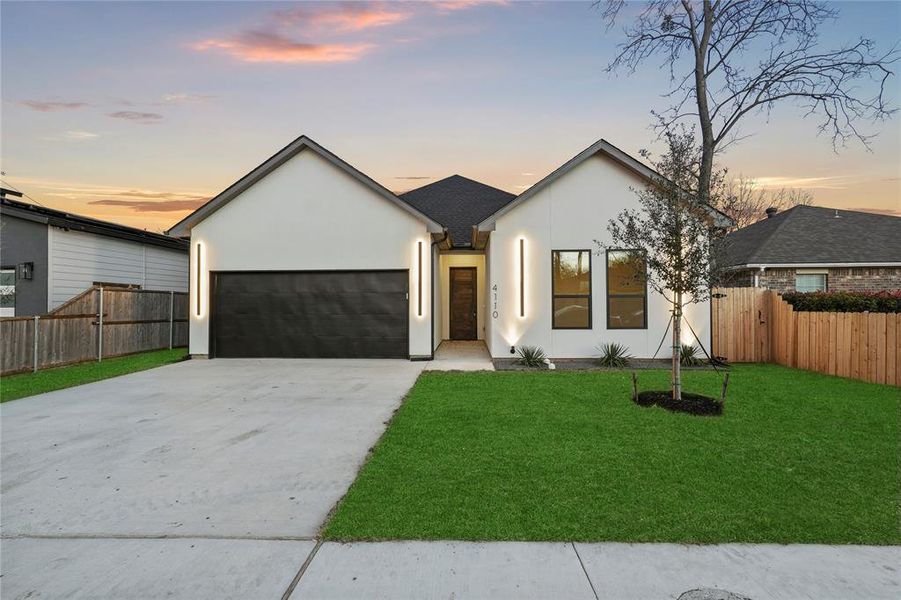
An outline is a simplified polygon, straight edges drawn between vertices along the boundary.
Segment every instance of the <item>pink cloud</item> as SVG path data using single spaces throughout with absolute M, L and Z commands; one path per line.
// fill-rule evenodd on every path
M 141 124 L 154 124 L 160 122 L 163 118 L 163 116 L 157 113 L 134 111 L 117 111 L 106 115 L 113 118 L 135 122 Z
M 87 103 L 83 102 L 44 101 L 32 100 L 26 100 L 21 102 L 21 104 L 39 112 L 50 112 L 62 110 L 69 110 L 82 108 L 87 106 Z
M 322 44 L 303 42 L 278 33 L 258 30 L 246 32 L 230 39 L 209 39 L 192 45 L 195 50 L 204 51 L 212 49 L 221 50 L 244 62 L 307 63 L 332 62 L 344 62 L 356 60 L 375 46 L 368 44 L 344 44 L 340 43 Z
M 435 7 L 444 12 L 448 12 L 467 9 L 482 5 L 504 5 L 508 4 L 508 0 L 440 0 L 432 3 Z
M 400 3 L 391 5 L 383 3 L 366 4 L 354 3 L 341 3 L 324 9 L 314 10 L 303 8 L 276 11 L 273 16 L 281 23 L 287 25 L 299 25 L 309 28 L 319 28 L 342 32 L 355 31 L 396 24 L 410 18 L 414 14 Z

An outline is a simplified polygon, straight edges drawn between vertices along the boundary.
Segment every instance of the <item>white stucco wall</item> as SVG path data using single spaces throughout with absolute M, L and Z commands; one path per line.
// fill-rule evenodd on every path
M 310 150 L 305 149 L 193 228 L 191 235 L 191 287 L 190 354 L 207 355 L 209 340 L 209 272 L 237 270 L 364 270 L 409 269 L 410 319 L 409 336 L 411 356 L 428 356 L 431 352 L 430 237 L 423 222 L 343 172 Z M 423 315 L 417 315 L 418 274 L 417 244 L 420 240 L 423 248 Z M 201 247 L 200 316 L 196 312 L 196 295 L 198 291 L 196 256 L 198 243 Z
M 539 345 L 553 358 L 576 358 L 597 356 L 596 345 L 613 340 L 625 345 L 635 357 L 649 357 L 653 355 L 663 335 L 670 317 L 671 306 L 666 299 L 648 290 L 648 326 L 646 330 L 607 330 L 606 325 L 606 259 L 593 240 L 609 241 L 607 225 L 624 207 L 638 207 L 637 197 L 631 189 L 642 185 L 642 180 L 604 155 L 596 154 L 497 220 L 488 255 L 488 286 L 491 305 L 497 285 L 497 317 L 492 316 L 488 346 L 493 357 L 510 357 L 510 345 Z M 551 250 L 592 250 L 592 330 L 553 330 L 551 310 Z M 686 316 L 708 350 L 710 326 L 708 303 L 687 306 Z M 525 239 L 525 317 L 519 317 L 519 238 Z M 658 357 L 670 357 L 670 342 L 665 342 Z M 694 342 L 686 328 L 685 343 Z
M 485 323 L 487 307 L 486 298 L 485 256 L 482 252 L 451 251 L 450 253 L 441 253 L 440 270 L 441 339 L 445 340 L 450 338 L 450 267 L 476 267 L 477 294 L 477 339 L 485 340 Z

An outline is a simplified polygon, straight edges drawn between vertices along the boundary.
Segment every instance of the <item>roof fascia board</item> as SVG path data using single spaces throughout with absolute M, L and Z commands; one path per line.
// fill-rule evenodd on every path
M 77 215 L 73 215 L 52 209 L 40 208 L 32 211 L 22 207 L 7 204 L 3 204 L 0 213 L 6 216 L 17 218 L 70 231 L 77 231 L 180 251 L 188 251 L 189 243 L 185 240 L 139 229 Z
M 496 220 L 536 194 L 589 158 L 600 152 L 611 158 L 623 166 L 645 179 L 663 178 L 658 173 L 643 163 L 603 139 L 600 139 L 559 167 L 537 183 L 521 194 L 517 198 L 477 225 L 479 231 L 489 231 L 494 229 Z M 732 225 L 733 221 L 725 214 L 709 205 L 705 206 L 714 220 L 714 224 L 718 227 L 727 227 Z
M 0 214 L 6 215 L 8 216 L 43 224 L 47 224 L 49 220 L 47 216 L 32 213 L 24 209 L 5 205 L 0 208 Z
M 731 266 L 727 268 L 730 270 L 746 269 L 789 268 L 849 268 L 872 267 L 901 267 L 901 262 L 876 262 L 869 261 L 865 262 L 847 262 L 791 263 L 750 263 Z
M 395 194 L 314 141 L 303 134 L 261 164 L 168 230 L 169 235 L 188 236 L 192 227 L 198 224 L 276 169 L 305 149 L 309 149 L 381 196 L 426 224 L 429 232 L 441 232 L 443 227 L 399 198 Z

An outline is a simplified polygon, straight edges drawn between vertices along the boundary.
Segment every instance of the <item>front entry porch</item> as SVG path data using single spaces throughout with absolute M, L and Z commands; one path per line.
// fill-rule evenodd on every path
M 435 352 L 434 359 L 426 364 L 425 370 L 436 371 L 495 371 L 494 366 L 486 345 L 483 340 L 467 341 L 445 340 L 440 345 Z

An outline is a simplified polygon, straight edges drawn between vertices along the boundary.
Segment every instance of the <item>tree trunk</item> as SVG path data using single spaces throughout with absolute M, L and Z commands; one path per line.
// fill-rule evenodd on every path
M 676 292 L 675 297 L 673 315 L 673 341 L 672 364 L 672 396 L 674 400 L 679 401 L 682 399 L 681 365 L 681 329 L 682 307 L 682 296 L 681 292 Z
M 702 150 L 701 163 L 699 167 L 698 190 L 698 199 L 702 202 L 708 202 L 713 169 L 713 163 L 715 151 L 715 140 L 708 102 L 707 89 L 706 61 L 709 41 L 713 25 L 713 8 L 709 0 L 705 0 L 703 4 L 703 29 L 699 39 L 695 33 L 695 64 L 694 71 L 696 99 L 702 140 Z

